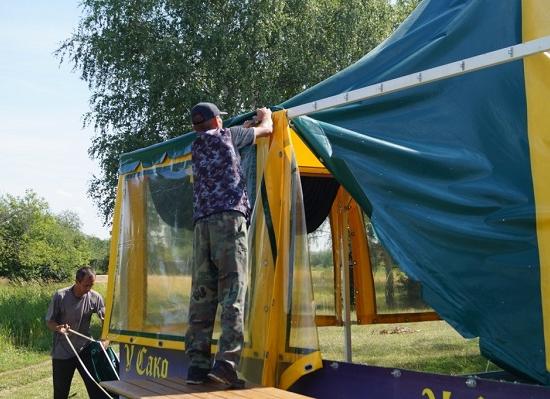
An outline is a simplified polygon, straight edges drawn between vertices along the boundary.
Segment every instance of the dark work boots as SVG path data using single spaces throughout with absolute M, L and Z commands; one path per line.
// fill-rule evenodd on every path
M 216 361 L 214 366 L 207 376 L 211 380 L 225 385 L 229 387 L 237 389 L 244 388 L 245 384 L 244 380 L 238 378 L 237 373 L 229 363 L 222 361 Z
M 208 379 L 208 375 L 210 370 L 192 366 L 190 367 L 189 367 L 187 376 L 186 381 L 187 384 L 197 385 L 202 384 Z

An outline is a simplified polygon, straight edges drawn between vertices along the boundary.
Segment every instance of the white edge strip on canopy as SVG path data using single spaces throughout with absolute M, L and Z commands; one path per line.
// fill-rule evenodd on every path
M 336 107 L 395 92 L 452 77 L 476 71 L 482 69 L 517 60 L 527 56 L 550 50 L 550 35 L 541 38 L 490 52 L 404 76 L 326 98 L 287 109 L 287 118 L 291 119 L 323 110 Z

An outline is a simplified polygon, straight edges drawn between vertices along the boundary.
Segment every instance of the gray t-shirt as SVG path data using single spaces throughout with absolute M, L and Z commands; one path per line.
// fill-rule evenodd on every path
M 69 324 L 70 328 L 86 336 L 90 336 L 90 325 L 92 314 L 96 313 L 103 321 L 105 313 L 105 307 L 103 299 L 100 294 L 92 290 L 87 293 L 80 298 L 76 297 L 73 292 L 71 286 L 57 291 L 53 296 L 51 301 L 45 318 L 46 322 L 53 320 L 58 324 Z M 53 345 L 51 354 L 53 359 L 66 359 L 76 356 L 62 333 L 53 332 Z M 76 350 L 80 351 L 89 341 L 74 334 L 69 334 L 69 337 Z
M 254 144 L 255 139 L 254 130 L 253 128 L 245 128 L 242 126 L 233 126 L 235 127 L 230 127 L 232 142 L 235 149 L 239 150 L 247 146 Z
M 255 136 L 253 128 L 245 128 L 242 125 L 238 126 L 230 127 L 233 146 L 234 146 L 241 158 L 241 168 L 246 181 L 246 189 L 250 207 L 253 208 L 255 203 L 256 183 L 256 153 L 253 144 L 255 144 Z

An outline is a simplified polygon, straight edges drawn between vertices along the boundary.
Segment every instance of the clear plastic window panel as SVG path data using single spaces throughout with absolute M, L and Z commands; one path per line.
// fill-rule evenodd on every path
M 193 237 L 191 165 L 185 161 L 170 166 L 122 176 L 122 195 L 121 214 L 114 302 L 110 327 L 111 331 L 141 336 L 162 334 L 181 339 L 186 332 L 193 257 Z
M 309 262 L 311 269 L 312 278 L 317 315 L 326 315 L 335 316 L 335 295 L 333 254 L 331 228 L 328 215 L 324 222 L 313 232 L 308 234 Z
M 396 313 L 410 313 L 428 311 L 432 310 L 422 299 L 422 288 L 420 283 L 409 278 L 399 267 L 386 250 L 378 238 L 374 229 L 368 217 L 364 215 L 365 226 L 368 239 L 369 250 L 375 289 L 377 313 L 381 314 Z
M 293 173 L 291 190 L 292 200 L 290 223 L 291 227 L 290 242 L 290 258 L 287 278 L 288 288 L 285 296 L 291 300 L 285 304 L 289 316 L 288 323 L 290 327 L 289 341 L 287 350 L 294 351 L 298 353 L 309 353 L 319 349 L 318 335 L 315 322 L 316 310 L 314 298 L 313 286 L 308 252 L 309 247 L 301 185 L 298 173 Z

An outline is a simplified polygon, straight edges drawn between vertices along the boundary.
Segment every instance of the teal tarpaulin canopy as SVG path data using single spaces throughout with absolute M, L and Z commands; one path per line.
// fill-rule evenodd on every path
M 422 283 L 424 300 L 465 337 L 480 337 L 481 352 L 499 365 L 545 384 L 550 384 L 544 336 L 544 308 L 545 276 L 550 260 L 541 257 L 541 246 L 550 245 L 549 221 L 550 191 L 534 177 L 543 175 L 540 165 L 550 158 L 550 123 L 542 120 L 549 111 L 536 106 L 547 102 L 550 95 L 550 57 L 540 56 L 535 67 L 521 60 L 294 119 L 293 126 L 302 139 L 369 214 L 378 236 L 393 257 L 409 275 Z M 546 0 L 425 0 L 391 37 L 353 65 L 280 105 L 289 108 L 534 39 L 525 32 L 550 34 L 550 11 Z M 174 157 L 188 152 L 195 135 L 189 134 L 121 157 L 121 173 L 129 172 L 141 163 L 145 166 L 159 163 L 167 156 Z M 239 116 L 229 123 L 244 119 Z
M 293 123 L 299 135 L 370 215 L 379 237 L 394 258 L 408 274 L 422 283 L 424 299 L 465 337 L 480 337 L 481 352 L 496 363 L 544 383 L 550 383 L 546 362 L 541 299 L 541 285 L 535 202 L 530 154 L 524 61 L 517 61 L 484 70 L 295 119 Z M 288 108 L 520 43 L 524 24 L 530 23 L 522 14 L 529 5 L 519 0 L 425 0 L 391 37 L 355 64 L 282 104 Z

